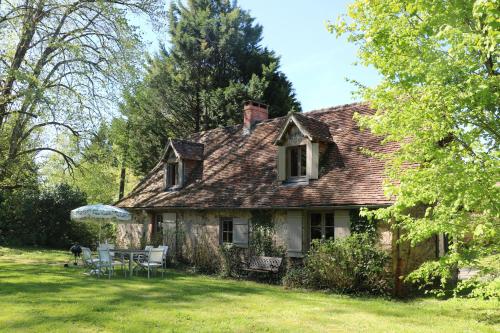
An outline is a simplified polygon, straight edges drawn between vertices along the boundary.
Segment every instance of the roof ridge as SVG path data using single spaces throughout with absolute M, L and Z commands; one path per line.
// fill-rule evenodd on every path
M 169 140 L 175 141 L 182 142 L 190 144 L 204 145 L 203 143 L 195 142 L 196 141 L 191 141 L 186 139 L 172 138 Z
M 317 109 L 305 112 L 304 114 L 307 115 L 314 115 L 322 113 L 335 111 L 341 109 L 349 107 L 360 106 L 365 106 L 369 107 L 369 105 L 365 102 L 352 102 L 354 103 L 349 103 L 341 105 L 334 106 L 325 108 Z
M 305 116 L 332 111 L 348 107 L 360 105 L 364 105 L 368 106 L 366 102 L 352 102 L 354 103 L 349 103 L 341 105 L 312 110 L 304 112 L 297 112 L 297 114 L 301 114 Z M 213 131 L 227 129 L 233 127 L 243 126 L 243 124 L 234 124 L 236 125 L 231 125 L 213 128 L 214 129 L 205 130 L 192 133 L 190 136 L 195 135 L 199 135 L 207 133 Z M 255 126 L 257 126 L 278 120 L 286 118 L 290 115 L 288 114 L 286 115 L 272 118 L 258 122 Z

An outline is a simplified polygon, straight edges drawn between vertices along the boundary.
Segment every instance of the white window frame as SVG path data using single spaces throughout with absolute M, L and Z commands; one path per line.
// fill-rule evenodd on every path
M 307 179 L 307 145 L 301 144 L 302 145 L 288 146 L 286 148 L 286 177 L 287 181 L 298 181 Z M 292 161 L 291 155 L 291 151 L 295 148 L 298 152 L 298 158 L 297 162 L 298 176 L 291 176 Z M 302 166 L 302 161 L 303 157 L 305 160 L 305 164 L 306 165 Z M 302 156 L 304 153 L 304 157 Z
M 312 234 L 312 216 L 313 214 L 317 214 L 321 216 L 320 229 L 321 227 L 321 238 L 319 239 L 323 240 L 326 239 L 326 233 L 327 229 L 331 229 L 333 235 L 328 238 L 335 240 L 335 216 L 334 211 L 319 211 L 317 212 L 309 212 L 308 216 L 309 234 L 309 242 L 313 241 Z M 326 224 L 326 215 L 331 215 L 332 220 L 332 224 L 328 226 Z

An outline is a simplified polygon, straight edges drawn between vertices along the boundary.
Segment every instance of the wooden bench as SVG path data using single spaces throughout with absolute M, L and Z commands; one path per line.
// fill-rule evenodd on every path
M 256 257 L 251 257 L 249 262 L 243 264 L 247 264 L 247 267 L 243 268 L 244 271 L 253 272 L 261 272 L 265 273 L 278 274 L 282 263 L 282 259 L 283 258 L 279 257 L 254 256 Z

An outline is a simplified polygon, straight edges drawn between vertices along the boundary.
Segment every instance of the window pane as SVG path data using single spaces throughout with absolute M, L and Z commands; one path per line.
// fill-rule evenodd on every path
M 311 240 L 316 239 L 321 239 L 322 237 L 322 230 L 321 219 L 322 217 L 320 213 L 312 213 L 314 214 L 310 214 L 311 230 Z
M 230 220 L 224 220 L 223 223 L 223 231 L 230 232 L 228 231 L 232 231 L 232 221 Z
M 233 231 L 233 222 L 231 219 L 227 219 L 222 221 L 222 241 L 225 243 L 232 243 L 232 239 L 233 239 L 232 235 Z
M 305 176 L 306 174 L 306 161 L 307 157 L 306 152 L 306 146 L 300 146 L 300 174 L 301 176 Z
M 178 164 L 173 164 L 172 167 L 172 171 L 173 169 L 172 174 L 172 185 L 177 185 L 177 178 L 178 168 Z
M 161 214 L 157 214 L 155 219 L 156 221 L 155 231 L 158 232 L 160 232 L 162 229 L 163 215 Z
M 334 225 L 334 215 L 331 213 L 327 213 L 329 214 L 325 214 L 325 226 L 329 226 L 333 227 Z
M 321 214 L 317 213 L 314 213 L 310 215 L 311 222 L 311 226 L 321 227 Z
M 291 177 L 295 177 L 299 176 L 298 164 L 299 162 L 299 153 L 298 149 L 294 147 L 295 148 L 290 148 L 290 175 Z
M 334 227 L 325 227 L 325 238 L 327 239 L 332 238 L 333 240 L 334 236 Z
M 311 227 L 311 240 L 316 239 L 321 239 L 322 237 L 321 227 Z

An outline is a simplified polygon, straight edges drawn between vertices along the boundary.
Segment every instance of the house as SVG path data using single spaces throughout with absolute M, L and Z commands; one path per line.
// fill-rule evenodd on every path
M 394 144 L 381 145 L 381 138 L 360 129 L 352 118 L 355 113 L 366 115 L 375 113 L 365 104 L 351 104 L 303 113 L 292 113 L 284 117 L 268 119 L 266 105 L 248 101 L 244 107 L 244 124 L 195 133 L 183 140 L 171 139 L 160 161 L 138 186 L 116 205 L 133 212 L 138 225 L 120 225 L 119 235 L 122 240 L 137 242 L 140 237 L 163 237 L 176 255 L 189 258 L 203 239 L 205 246 L 217 247 L 220 243 L 230 243 L 247 249 L 251 235 L 252 215 L 258 211 L 268 211 L 272 217 L 275 244 L 284 247 L 288 258 L 302 258 L 306 252 L 312 239 L 349 236 L 351 219 L 361 207 L 385 207 L 394 201 L 383 194 L 384 162 L 366 154 L 363 149 L 379 152 L 391 152 L 398 147 Z M 381 245 L 391 251 L 403 251 L 395 243 L 395 236 L 388 226 L 380 224 L 378 232 Z M 409 256 L 424 257 L 435 253 L 437 244 L 430 242 L 431 246 L 424 246 L 422 253 L 412 250 Z M 396 253 L 395 262 L 402 258 Z M 405 262 L 416 261 L 408 257 Z

